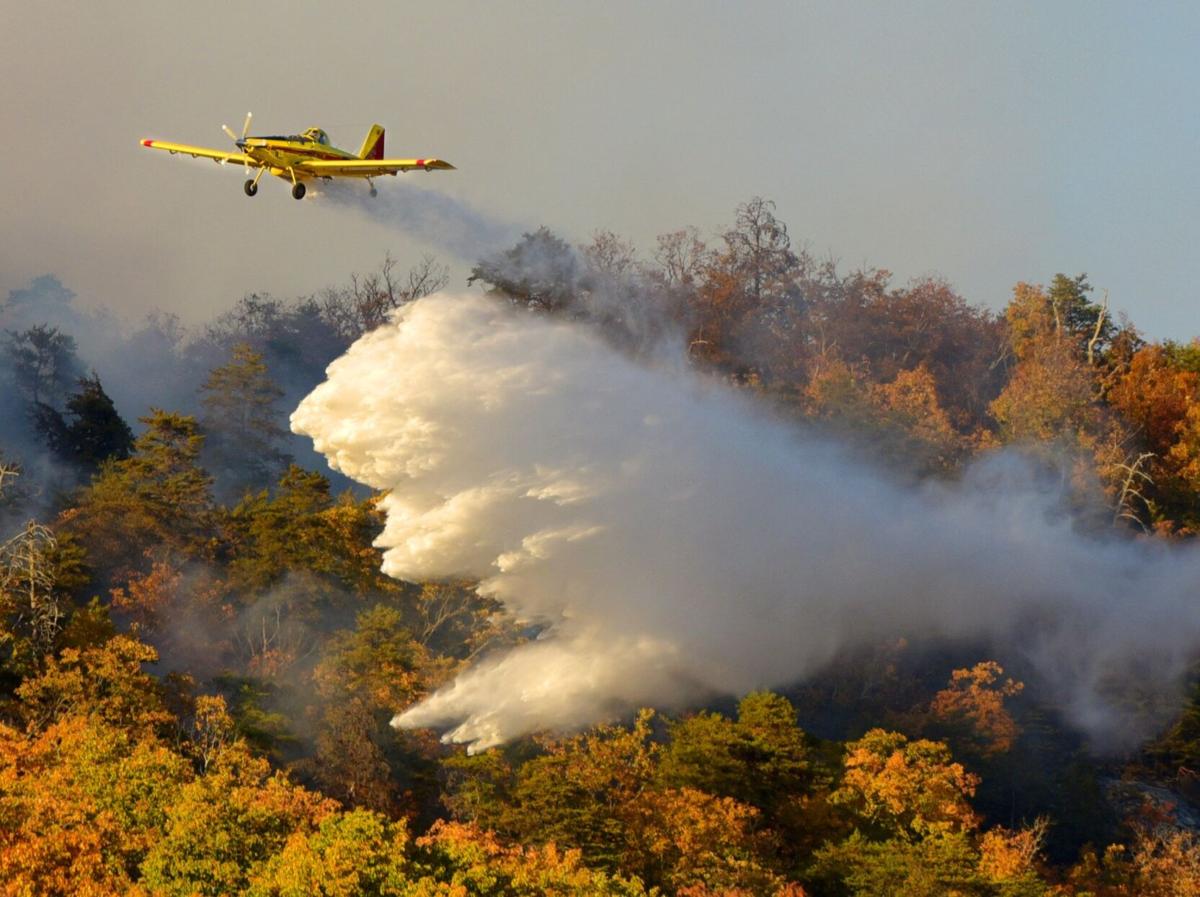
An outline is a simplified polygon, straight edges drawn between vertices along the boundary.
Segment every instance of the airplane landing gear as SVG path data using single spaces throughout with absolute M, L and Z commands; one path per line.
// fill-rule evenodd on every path
M 378 192 L 373 182 L 370 178 L 367 178 L 367 182 L 369 186 L 369 196 L 373 198 L 376 197 Z
M 303 182 L 296 182 L 293 186 L 291 193 L 294 199 L 299 200 L 305 196 L 306 188 Z
M 377 196 L 378 192 L 376 188 L 372 185 L 369 190 L 369 194 L 372 198 Z
M 247 196 L 253 197 L 257 193 L 258 189 L 256 179 L 247 179 L 244 185 L 244 190 Z

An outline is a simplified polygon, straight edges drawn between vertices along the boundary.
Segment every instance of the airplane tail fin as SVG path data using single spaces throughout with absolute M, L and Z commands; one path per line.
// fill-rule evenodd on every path
M 362 159 L 384 159 L 384 128 L 376 123 L 371 128 L 364 140 L 358 155 Z

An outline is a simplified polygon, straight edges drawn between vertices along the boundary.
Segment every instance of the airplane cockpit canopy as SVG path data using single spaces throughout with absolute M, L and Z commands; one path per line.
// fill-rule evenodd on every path
M 319 128 L 314 127 L 304 131 L 304 136 L 317 143 L 323 145 L 329 145 L 329 139 L 325 131 Z

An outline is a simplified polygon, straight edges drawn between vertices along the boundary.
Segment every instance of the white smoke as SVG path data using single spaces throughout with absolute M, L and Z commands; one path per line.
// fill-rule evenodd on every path
M 419 187 L 405 180 L 378 178 L 377 196 L 371 197 L 365 184 L 334 181 L 320 184 L 314 189 L 314 195 L 342 208 L 352 209 L 372 220 L 450 253 L 459 259 L 473 260 L 499 251 L 513 244 L 520 236 L 522 228 L 512 222 L 489 215 L 450 195 L 436 189 Z M 422 177 L 420 174 L 408 174 L 408 178 Z
M 677 367 L 633 363 L 578 326 L 514 310 L 485 298 L 442 295 L 418 301 L 354 345 L 292 415 L 292 429 L 309 435 L 338 471 L 385 491 L 384 571 L 400 578 L 474 577 L 519 617 L 545 625 L 540 638 L 480 664 L 394 720 L 401 727 L 452 726 L 445 738 L 481 749 L 534 730 L 575 728 L 640 704 L 670 707 L 699 698 L 785 684 L 811 673 L 844 649 L 901 633 L 976 639 L 1013 636 L 1057 688 L 1075 722 L 1095 730 L 1112 724 L 1115 712 L 1099 694 L 1106 679 L 1135 667 L 1157 686 L 1172 681 L 1200 642 L 1199 557 L 1151 543 L 1099 542 L 1081 537 L 1031 484 L 1027 471 L 1004 457 L 973 470 L 962 485 L 913 491 L 846 459 L 834 446 L 802 437 L 766 417 L 746 398 Z

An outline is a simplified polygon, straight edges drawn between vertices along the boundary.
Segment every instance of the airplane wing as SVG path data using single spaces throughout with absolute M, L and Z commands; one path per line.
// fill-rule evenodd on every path
M 230 162 L 248 166 L 255 166 L 259 164 L 246 154 L 173 143 L 156 140 L 145 139 L 140 142 L 145 147 L 164 150 L 174 154 L 181 153 L 196 157 L 210 158 L 222 164 Z
M 306 171 L 321 176 L 361 176 L 368 177 L 413 170 L 452 170 L 456 167 L 442 159 L 375 159 L 315 160 L 300 162 L 295 167 L 297 171 Z

